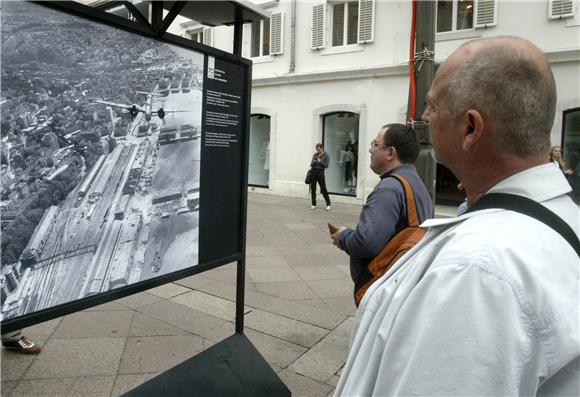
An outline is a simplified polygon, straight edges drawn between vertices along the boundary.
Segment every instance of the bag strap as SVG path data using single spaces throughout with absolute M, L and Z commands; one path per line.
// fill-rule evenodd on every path
M 479 210 L 494 208 L 499 208 L 516 212 L 532 217 L 545 224 L 561 235 L 572 247 L 580 258 L 580 241 L 573 230 L 563 219 L 553 212 L 539 203 L 533 200 L 523 196 L 503 193 L 489 193 L 480 198 L 475 205 L 465 212 L 473 212 Z
M 411 227 L 417 227 L 420 225 L 419 218 L 417 211 L 414 193 L 412 188 L 410 184 L 406 178 L 398 174 L 391 174 L 387 177 L 392 177 L 398 180 L 402 185 L 404 189 L 406 201 L 407 212 L 408 226 Z

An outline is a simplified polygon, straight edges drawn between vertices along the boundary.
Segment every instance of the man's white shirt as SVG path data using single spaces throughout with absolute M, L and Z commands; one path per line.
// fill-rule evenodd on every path
M 421 225 L 428 230 L 423 240 L 402 258 L 380 279 L 369 288 L 357 312 L 349 355 L 335 393 L 344 396 L 438 395 L 478 396 L 485 395 L 580 395 L 580 349 L 579 322 L 580 260 L 568 242 L 547 225 L 525 215 L 509 211 L 490 209 L 446 219 L 431 219 Z M 567 194 L 571 189 L 561 172 L 550 163 L 517 173 L 494 186 L 489 192 L 518 194 L 538 201 L 561 217 L 580 236 L 580 211 Z

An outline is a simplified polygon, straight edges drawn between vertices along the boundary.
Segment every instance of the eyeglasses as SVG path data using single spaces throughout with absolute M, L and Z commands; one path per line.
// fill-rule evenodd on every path
M 386 148 L 383 144 L 379 143 L 378 143 L 374 140 L 370 142 L 370 147 L 371 149 L 376 148 Z

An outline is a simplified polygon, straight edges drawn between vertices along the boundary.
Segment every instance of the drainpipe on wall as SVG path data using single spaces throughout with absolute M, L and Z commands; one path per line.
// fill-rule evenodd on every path
M 296 0 L 292 0 L 291 11 L 291 20 L 290 27 L 291 31 L 290 33 L 291 37 L 290 60 L 289 74 L 295 73 L 296 40 Z

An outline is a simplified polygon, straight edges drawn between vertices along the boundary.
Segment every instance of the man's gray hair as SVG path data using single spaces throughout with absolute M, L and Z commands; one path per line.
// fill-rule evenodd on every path
M 540 64 L 513 42 L 523 40 L 512 36 L 478 40 L 482 45 L 469 62 L 459 68 L 451 78 L 448 88 L 449 110 L 454 118 L 471 108 L 476 109 L 486 114 L 491 124 L 491 130 L 496 136 L 497 149 L 523 158 L 548 152 L 550 145 L 550 134 L 554 119 L 556 104 L 556 91 L 554 78 L 548 63 L 544 57 L 544 65 Z

